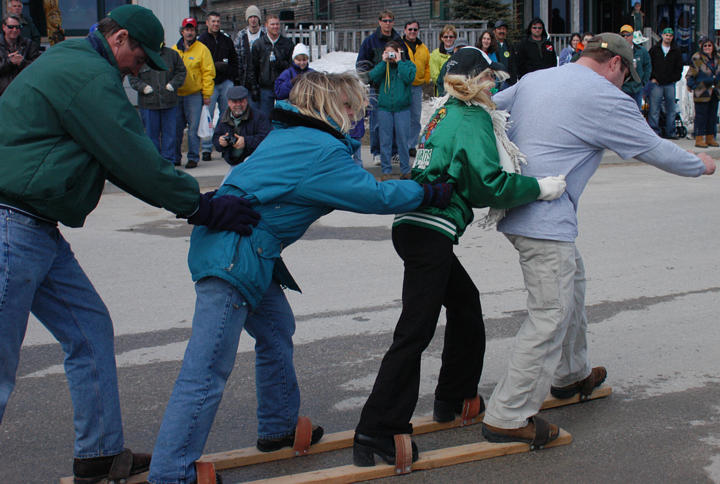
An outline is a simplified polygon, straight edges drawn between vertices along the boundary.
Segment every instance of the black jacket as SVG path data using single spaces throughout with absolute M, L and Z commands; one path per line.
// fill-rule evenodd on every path
M 177 90 L 183 85 L 187 72 L 184 62 L 175 50 L 162 46 L 161 57 L 169 69 L 165 71 L 157 71 L 152 69 L 146 64 L 141 68 L 137 77 L 130 75 L 128 81 L 132 88 L 138 92 L 138 107 L 142 109 L 167 109 L 176 106 L 178 101 Z M 147 95 L 142 92 L 148 84 L 154 91 Z M 169 82 L 173 88 L 172 92 L 167 90 L 166 86 Z
M 557 66 L 557 54 L 552 43 L 549 39 L 544 23 L 541 19 L 536 17 L 531 20 L 525 32 L 525 38 L 519 42 L 516 48 L 516 71 L 518 80 L 525 74 L 538 70 Z M 531 26 L 538 23 L 542 25 L 541 41 L 538 42 L 533 40 L 531 35 L 532 31 Z
M 291 40 L 281 35 L 273 45 L 266 33 L 263 33 L 257 41 L 253 44 L 251 53 L 253 69 L 251 84 L 253 93 L 257 92 L 260 88 L 273 90 L 276 78 L 286 69 L 290 66 L 294 45 Z M 272 54 L 274 54 L 275 60 L 270 60 Z
M 10 49 L 6 43 L 4 35 L 0 32 L 0 96 L 10 83 L 21 71 L 35 60 L 40 54 L 38 46 L 29 39 L 22 36 L 18 36 L 15 48 Z M 24 57 L 23 61 L 18 65 L 9 61 L 9 54 L 15 51 L 19 51 Z
M 198 37 L 198 40 L 204 44 L 210 51 L 212 55 L 215 67 L 216 73 L 214 80 L 216 85 L 221 83 L 228 79 L 236 83 L 238 68 L 238 57 L 232 40 L 225 32 L 220 31 L 215 37 L 206 31 Z
M 228 164 L 232 165 L 236 165 L 242 162 L 253 153 L 262 140 L 267 136 L 272 129 L 270 121 L 265 114 L 248 106 L 243 118 L 244 118 L 237 127 L 231 117 L 231 112 L 229 108 L 223 113 L 215 129 L 212 140 L 216 149 L 221 152 L 223 157 Z M 220 136 L 225 136 L 226 133 L 237 134 L 245 138 L 245 148 L 241 153 L 237 153 L 232 146 L 222 147 L 219 143 Z
M 250 84 L 250 80 L 254 78 L 252 71 L 251 45 L 248 36 L 249 30 L 246 28 L 239 31 L 234 44 L 238 59 L 237 85 L 242 85 L 249 89 L 253 88 Z M 261 27 L 261 36 L 264 31 L 264 27 Z
M 655 79 L 659 85 L 665 85 L 679 81 L 682 75 L 683 65 L 681 53 L 680 49 L 673 43 L 667 55 L 664 54 L 661 47 L 661 43 L 657 43 L 650 49 L 649 54 L 651 59 L 652 69 L 650 80 Z
M 538 70 L 557 66 L 557 57 L 552 42 L 546 38 L 539 42 L 534 41 L 528 37 L 521 41 L 517 47 L 517 74 L 519 79 L 526 74 Z
M 517 55 L 514 49 L 507 40 L 506 40 L 502 46 L 498 41 L 497 47 L 495 52 L 499 63 L 503 64 L 506 68 L 509 75 L 510 76 L 507 81 L 508 85 L 514 84 L 517 80 Z

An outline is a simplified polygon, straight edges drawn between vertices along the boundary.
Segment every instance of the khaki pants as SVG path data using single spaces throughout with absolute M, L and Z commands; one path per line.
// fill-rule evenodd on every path
M 511 429 L 525 426 L 528 418 L 536 414 L 547 396 L 551 386 L 565 386 L 587 377 L 591 370 L 587 355 L 587 343 L 586 336 L 587 322 L 584 305 L 585 287 L 585 277 L 582 259 L 574 243 L 527 238 L 520 236 L 507 236 L 518 252 L 520 263 L 528 293 L 527 305 L 528 315 L 516 336 L 506 373 L 497 385 L 489 401 L 484 420 L 489 425 Z

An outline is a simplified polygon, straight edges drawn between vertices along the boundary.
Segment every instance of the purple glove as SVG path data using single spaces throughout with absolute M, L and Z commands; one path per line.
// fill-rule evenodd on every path
M 421 184 L 424 191 L 424 196 L 420 206 L 430 206 L 443 209 L 447 207 L 450 203 L 454 189 L 454 185 L 452 184 L 440 182 L 429 184 Z
M 187 219 L 189 224 L 206 226 L 211 229 L 233 231 L 243 235 L 248 235 L 252 232 L 252 228 L 258 224 L 260 217 L 259 213 L 252 209 L 250 202 L 243 198 L 230 195 L 224 195 L 215 197 L 216 191 L 200 194 L 199 206 L 197 211 Z

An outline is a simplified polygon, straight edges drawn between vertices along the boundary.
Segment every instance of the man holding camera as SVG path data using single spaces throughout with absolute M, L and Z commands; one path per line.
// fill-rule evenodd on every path
M 272 129 L 269 119 L 260 111 L 250 107 L 248 101 L 249 92 L 244 86 L 234 86 L 229 89 L 227 94 L 228 100 L 228 107 L 222 115 L 215 129 L 212 141 L 217 150 L 221 152 L 226 162 L 231 165 L 236 165 L 242 162 L 251 154 Z
M 20 72 L 37 58 L 40 54 L 38 48 L 30 39 L 24 38 L 21 34 L 21 27 L 20 18 L 16 15 L 11 13 L 4 16 L 2 28 L 3 32 L 0 38 L 0 96 L 10 83 Z

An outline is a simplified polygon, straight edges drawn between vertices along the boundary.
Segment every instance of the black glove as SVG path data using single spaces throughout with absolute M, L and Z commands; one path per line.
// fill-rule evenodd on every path
M 440 208 L 442 209 L 447 207 L 450 203 L 454 189 L 454 185 L 452 184 L 441 182 L 437 182 L 430 184 L 421 184 L 424 191 L 424 196 L 420 206 L 430 206 Z
M 211 229 L 233 231 L 243 235 L 249 235 L 252 231 L 252 227 L 258 224 L 260 217 L 259 213 L 252 209 L 250 202 L 243 198 L 231 195 L 224 195 L 213 198 L 217 191 L 212 191 L 200 195 L 199 207 L 197 211 L 187 219 L 189 224 L 206 226 Z

